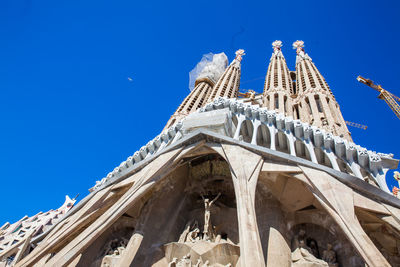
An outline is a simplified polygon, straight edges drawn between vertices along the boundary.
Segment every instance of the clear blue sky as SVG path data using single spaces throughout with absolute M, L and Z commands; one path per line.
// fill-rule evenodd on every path
M 3 0 L 0 4 L 0 119 L 1 123 L 0 140 L 1 193 L 0 198 L 0 225 L 7 221 L 14 222 L 26 214 L 30 216 L 38 212 L 57 208 L 63 203 L 66 193 L 72 197 L 80 193 L 80 200 L 96 182 L 159 133 L 170 116 L 188 93 L 188 73 L 206 52 L 225 52 L 231 61 L 236 49 L 243 48 L 247 53 L 242 62 L 242 88 L 262 91 L 264 79 L 252 80 L 265 75 L 272 50 L 270 43 L 278 38 L 284 42 L 283 51 L 290 69 L 294 69 L 295 53 L 290 44 L 299 39 L 305 41 L 305 48 L 327 80 L 341 107 L 345 119 L 368 125 L 368 131 L 350 128 L 355 142 L 372 150 L 393 153 L 399 158 L 398 134 L 400 130 L 400 122 L 382 100 L 377 99 L 377 92 L 357 82 L 355 78 L 359 74 L 372 79 L 399 97 L 400 56 L 398 52 L 400 19 L 399 1 L 181 1 L 63 1 Z

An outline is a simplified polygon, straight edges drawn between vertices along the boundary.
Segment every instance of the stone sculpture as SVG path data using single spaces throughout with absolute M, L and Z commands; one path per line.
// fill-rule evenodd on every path
M 101 264 L 102 267 L 107 267 L 116 266 L 117 263 L 122 254 L 125 249 L 127 244 L 127 240 L 124 238 L 120 239 L 122 240 L 116 239 L 114 239 L 108 242 L 104 250 L 103 257 Z
M 303 248 L 299 247 L 293 252 L 292 253 L 292 266 L 294 267 L 298 266 L 317 267 L 327 267 L 329 266 L 325 261 L 318 259 L 314 256 L 307 250 Z
M 219 193 L 211 202 L 208 198 L 204 198 L 202 195 L 202 198 L 204 202 L 205 211 L 204 214 L 204 225 L 203 236 L 203 240 L 212 240 L 210 239 L 214 238 L 213 233 L 213 229 L 211 223 L 211 207 L 214 202 L 220 197 L 221 193 Z
M 298 234 L 294 236 L 292 244 L 292 250 L 294 250 L 302 246 L 303 246 L 303 249 L 306 245 L 306 233 L 304 229 L 301 229 Z
M 327 249 L 323 251 L 322 260 L 326 261 L 329 265 L 329 267 L 337 267 L 338 265 L 336 257 L 336 253 L 333 249 L 331 244 L 328 243 L 327 245 Z

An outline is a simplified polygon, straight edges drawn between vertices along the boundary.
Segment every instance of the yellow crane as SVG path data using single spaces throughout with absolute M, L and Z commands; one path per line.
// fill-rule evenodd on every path
M 394 95 L 388 91 L 382 88 L 381 85 L 376 85 L 372 80 L 364 78 L 365 77 L 359 76 L 358 75 L 357 80 L 360 82 L 376 90 L 380 93 L 378 97 L 378 98 L 383 99 L 396 115 L 400 120 L 400 107 L 396 100 L 400 102 L 400 98 Z

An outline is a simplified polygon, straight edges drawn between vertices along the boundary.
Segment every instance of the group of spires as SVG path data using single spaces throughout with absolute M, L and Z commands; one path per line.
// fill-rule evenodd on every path
M 295 71 L 290 71 L 281 50 L 282 42 L 278 40 L 272 43 L 273 52 L 269 63 L 265 80 L 263 94 L 258 97 L 258 104 L 270 110 L 274 110 L 315 126 L 325 129 L 326 131 L 351 141 L 351 137 L 339 107 L 327 83 L 311 59 L 305 51 L 303 41 L 297 41 L 293 43 L 293 48 L 296 49 L 296 60 Z M 193 112 L 218 97 L 237 98 L 239 90 L 241 73 L 241 64 L 242 58 L 245 54 L 243 49 L 238 49 L 235 58 L 223 73 L 214 74 L 212 79 L 207 75 L 200 75 L 196 82 L 194 90 L 188 95 L 168 122 L 166 127 L 170 126 L 181 119 L 188 114 Z M 213 61 L 207 64 L 218 64 Z

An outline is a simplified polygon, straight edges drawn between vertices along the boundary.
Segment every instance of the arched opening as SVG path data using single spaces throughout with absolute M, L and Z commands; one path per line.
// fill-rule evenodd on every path
M 308 113 L 311 114 L 312 114 L 311 106 L 309 100 L 307 96 L 305 99 L 305 100 L 307 108 Z
M 239 257 L 239 241 L 238 224 L 235 194 L 229 165 L 219 154 L 205 153 L 199 156 L 202 149 L 190 155 L 185 156 L 182 160 L 183 165 L 172 172 L 152 192 L 144 203 L 137 225 L 142 225 L 143 239 L 131 266 L 152 266 L 159 264 L 159 266 L 167 266 L 175 257 L 179 259 L 191 252 L 193 245 L 198 244 L 209 250 L 214 257 L 218 257 L 218 251 L 213 250 L 215 243 L 222 245 L 221 249 L 229 251 L 232 263 L 235 267 Z M 206 215 L 206 201 L 210 205 L 208 215 Z M 196 265 L 197 258 L 191 258 L 192 266 Z M 203 255 L 203 264 L 207 259 L 207 255 Z
M 336 256 L 336 263 L 340 266 L 364 266 L 363 261 L 346 235 L 335 221 L 321 206 L 310 191 L 308 186 L 288 173 L 280 172 L 265 171 L 260 173 L 256 189 L 255 200 L 255 206 L 257 217 L 257 224 L 264 256 L 269 266 L 271 258 L 278 260 L 274 262 L 293 262 L 297 261 L 296 256 L 300 247 L 306 250 L 315 257 L 322 260 L 324 252 L 331 247 Z M 273 170 L 274 161 L 268 163 L 270 166 L 269 170 Z M 275 162 L 278 164 L 285 164 L 282 162 Z M 315 266 L 323 266 L 316 263 Z
M 318 95 L 314 95 L 315 101 L 317 106 L 318 112 L 322 113 L 323 111 L 322 104 L 320 99 Z
M 270 132 L 267 126 L 263 124 L 261 124 L 258 129 L 257 134 L 257 140 L 256 138 L 257 145 L 262 146 L 268 148 L 270 148 L 271 144 L 271 139 Z
M 275 138 L 276 150 L 281 152 L 290 153 L 289 148 L 289 141 L 285 133 L 280 131 L 281 132 L 276 133 Z
M 240 135 L 243 141 L 246 142 L 250 143 L 252 139 L 253 133 L 253 125 L 252 121 L 248 120 L 246 120 L 242 122 L 242 125 L 240 131 Z
M 316 148 L 314 149 L 315 153 L 318 163 L 319 164 L 332 168 L 332 166 L 331 162 L 325 152 L 320 148 Z
M 275 94 L 274 97 L 274 109 L 279 109 L 279 98 L 278 94 Z
M 299 218 L 296 220 L 300 223 L 294 225 L 290 230 L 291 242 L 291 247 L 292 251 L 295 249 L 298 242 L 304 242 L 304 243 L 311 255 L 318 259 L 323 259 L 323 253 L 327 250 L 329 245 L 331 246 L 331 250 L 334 251 L 336 258 L 336 263 L 340 266 L 364 266 L 365 264 L 362 258 L 358 254 L 355 249 L 346 237 L 342 231 L 331 218 L 326 217 L 325 212 L 317 210 L 306 210 L 303 212 L 299 212 Z
M 293 105 L 293 113 L 294 119 L 298 120 L 300 119 L 299 106 L 300 105 L 297 104 Z
M 359 208 L 355 209 L 356 216 L 361 226 L 367 235 L 382 254 L 390 264 L 392 266 L 400 266 L 400 232 L 387 221 L 381 219 L 387 216 L 387 215 L 377 213 L 367 210 Z
M 295 148 L 296 156 L 311 161 L 311 157 L 309 151 L 305 145 L 302 141 L 296 140 L 295 143 Z
M 284 96 L 284 109 L 285 115 L 287 113 L 288 109 L 288 105 L 287 96 Z

